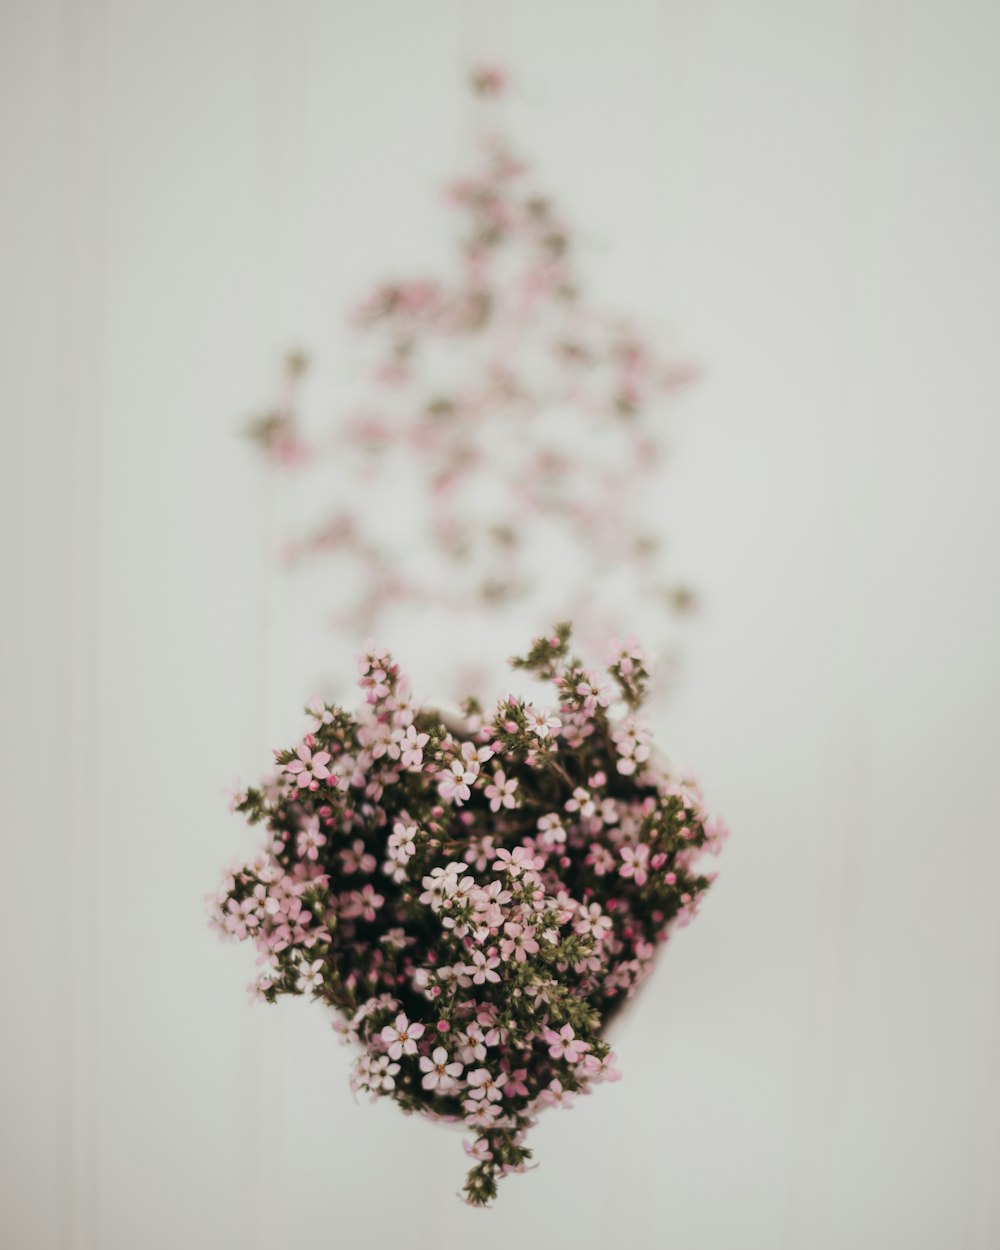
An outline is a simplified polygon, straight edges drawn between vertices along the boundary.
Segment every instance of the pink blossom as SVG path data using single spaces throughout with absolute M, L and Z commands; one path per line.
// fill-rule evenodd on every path
M 466 851 L 464 857 L 466 861 L 473 868 L 480 872 L 484 871 L 495 857 L 494 840 L 493 835 L 487 835 L 474 842 Z
M 615 1082 L 621 1079 L 621 1072 L 614 1066 L 617 1056 L 611 1050 L 603 1059 L 598 1059 L 594 1054 L 588 1054 L 583 1058 L 579 1070 L 590 1080 L 596 1083 L 602 1081 Z
M 363 839 L 355 839 L 349 848 L 342 849 L 339 853 L 342 869 L 345 874 L 370 874 L 375 871 L 376 863 L 375 857 L 367 852 Z
M 498 983 L 501 978 L 495 970 L 500 964 L 500 959 L 495 956 L 487 956 L 482 950 L 477 950 L 473 953 L 471 965 L 466 966 L 466 972 L 471 975 L 474 984 L 480 985 L 486 982 Z
M 539 841 L 549 845 L 558 845 L 566 842 L 566 833 L 558 813 L 549 812 L 539 818 L 537 824 L 539 831 Z
M 251 1002 L 261 1002 L 266 1001 L 266 992 L 273 987 L 273 980 L 269 974 L 263 974 L 247 985 L 247 989 Z
M 527 1069 L 522 1067 L 511 1072 L 509 1062 L 506 1058 L 501 1061 L 502 1070 L 508 1075 L 505 1091 L 507 1098 L 527 1097 L 530 1092 L 525 1082 L 528 1075 Z
M 588 852 L 585 862 L 592 867 L 596 876 L 601 877 L 610 872 L 615 867 L 615 860 L 613 854 L 607 847 L 597 843 L 592 843 Z
M 502 770 L 497 770 L 494 775 L 492 783 L 486 786 L 484 792 L 490 803 L 490 809 L 494 812 L 499 811 L 501 807 L 512 809 L 518 805 L 515 795 L 518 785 L 517 779 L 507 778 Z
M 302 827 L 297 836 L 297 852 L 300 858 L 317 861 L 319 851 L 327 842 L 325 835 L 320 832 L 319 816 L 314 815 L 304 818 Z
M 551 1106 L 570 1106 L 575 1099 L 575 1093 L 565 1090 L 559 1078 L 554 1078 L 546 1089 L 542 1090 L 539 1095 L 539 1101 Z
M 548 709 L 537 709 L 529 706 L 526 710 L 527 729 L 538 738 L 543 740 L 556 733 L 561 727 L 561 722 L 559 718 L 550 714 Z
M 439 785 L 439 792 L 442 798 L 449 800 L 458 805 L 469 800 L 471 796 L 471 786 L 478 776 L 478 767 L 473 771 L 467 767 L 464 761 L 457 760 L 452 762 L 447 772 Z
M 381 1031 L 381 1039 L 388 1044 L 388 1054 L 391 1060 L 397 1060 L 403 1055 L 412 1055 L 417 1053 L 417 1041 L 423 1035 L 425 1028 L 424 1024 L 410 1022 L 405 1014 L 400 1013 L 396 1018 L 394 1025 L 385 1025 Z
M 576 932 L 583 935 L 592 935 L 598 940 L 602 940 L 611 929 L 612 925 L 611 919 L 603 913 L 599 904 L 593 903 L 588 906 L 580 909 L 579 916 L 574 927 Z
M 667 787 L 667 793 L 678 798 L 681 804 L 687 809 L 697 814 L 701 812 L 703 800 L 696 782 L 694 782 L 691 778 L 677 780 Z
M 241 901 L 234 898 L 229 898 L 223 923 L 226 931 L 241 939 L 246 937 L 249 931 L 255 930 L 260 923 L 260 918 L 257 900 L 251 896 Z
M 623 846 L 620 851 L 623 862 L 620 871 L 621 877 L 633 877 L 637 886 L 641 886 L 645 884 L 648 878 L 648 872 L 650 849 L 647 844 L 640 844 L 634 847 Z
M 367 883 L 357 892 L 358 898 L 358 908 L 362 919 L 370 922 L 375 920 L 377 910 L 385 903 L 384 896 L 377 893 L 371 883 Z
M 576 787 L 570 799 L 564 803 L 565 810 L 569 812 L 579 812 L 581 816 L 585 818 L 593 816 L 596 810 L 596 805 L 589 791 L 582 787 Z
M 506 960 L 514 959 L 518 962 L 525 962 L 530 954 L 536 953 L 540 948 L 534 936 L 534 929 L 516 922 L 507 922 L 504 927 L 505 936 L 501 944 L 501 955 Z
M 607 686 L 597 680 L 595 676 L 591 674 L 587 679 L 580 682 L 576 687 L 576 693 L 583 698 L 583 710 L 588 713 L 592 712 L 598 707 L 606 708 L 610 702 L 610 696 Z
M 440 1046 L 435 1048 L 430 1057 L 420 1056 L 419 1066 L 424 1075 L 420 1083 L 424 1089 L 433 1090 L 443 1093 L 455 1088 L 464 1070 L 463 1065 L 457 1061 L 451 1061 L 446 1049 Z
M 405 825 L 401 822 L 395 822 L 393 829 L 393 833 L 389 835 L 387 846 L 389 858 L 398 864 L 403 865 L 414 855 L 416 850 L 415 839 L 418 831 L 416 825 Z
M 327 766 L 331 759 L 330 753 L 326 751 L 312 752 L 309 746 L 304 743 L 298 747 L 296 752 L 297 758 L 284 766 L 284 771 L 293 776 L 297 785 L 303 789 L 309 787 L 313 781 L 326 780 L 331 776 Z
M 315 993 L 322 986 L 324 962 L 321 958 L 312 962 L 300 964 L 297 987 L 302 992 L 310 991 Z
M 479 1100 L 500 1101 L 503 1096 L 502 1090 L 507 1081 L 505 1072 L 495 1076 L 486 1067 L 481 1067 L 468 1073 L 467 1078 L 469 1089 L 469 1100 Z
M 616 665 L 624 676 L 630 676 L 635 670 L 637 666 L 647 664 L 648 660 L 647 654 L 633 635 L 623 643 L 615 639 L 611 640 L 609 647 L 609 660 L 612 665 Z
M 310 714 L 307 722 L 310 733 L 315 733 L 325 725 L 333 723 L 333 714 L 318 696 L 314 696 L 307 704 L 307 710 Z
M 502 1109 L 497 1103 L 484 1099 L 479 1101 L 468 1099 L 462 1105 L 466 1113 L 465 1118 L 467 1124 L 478 1127 L 489 1128 L 502 1114 Z
M 541 861 L 537 861 L 530 851 L 521 846 L 517 846 L 511 851 L 504 848 L 498 850 L 493 866 L 495 872 L 507 871 L 512 879 L 520 876 L 522 872 L 533 870 L 541 867 Z
M 471 1144 L 464 1140 L 462 1144 L 465 1152 L 468 1156 L 480 1162 L 491 1160 L 494 1156 L 489 1149 L 487 1140 L 484 1138 L 478 1138 Z
M 575 1033 L 571 1025 L 567 1024 L 560 1029 L 558 1033 L 550 1029 L 545 1031 L 544 1039 L 549 1045 L 549 1053 L 552 1058 L 558 1059 L 563 1058 L 567 1063 L 576 1064 L 590 1048 L 588 1043 L 576 1038 Z
M 400 744 L 400 761 L 404 768 L 419 769 L 423 762 L 423 750 L 429 740 L 429 735 L 425 733 L 418 733 L 414 725 L 410 723 Z
M 395 1088 L 395 1076 L 400 1072 L 400 1063 L 391 1062 L 389 1056 L 363 1056 L 364 1063 L 363 1068 L 363 1083 L 372 1090 L 390 1092 Z

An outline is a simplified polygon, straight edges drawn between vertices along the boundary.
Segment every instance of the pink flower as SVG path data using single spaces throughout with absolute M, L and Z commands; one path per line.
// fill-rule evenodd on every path
M 712 853 L 718 854 L 721 850 L 729 835 L 729 831 L 725 824 L 717 818 L 707 822 L 704 827 L 707 847 Z
M 391 1061 L 387 1055 L 373 1057 L 363 1056 L 367 1061 L 363 1075 L 363 1083 L 373 1091 L 382 1090 L 388 1092 L 395 1088 L 395 1077 L 400 1070 L 400 1064 Z
M 465 1039 L 467 1055 L 466 1062 L 470 1063 L 473 1058 L 481 1062 L 485 1061 L 488 1047 L 494 1047 L 498 1045 L 500 1040 L 499 1033 L 496 1029 L 487 1029 L 485 1032 L 478 1022 L 473 1022 L 468 1025 Z
M 262 850 L 247 866 L 248 871 L 257 877 L 262 882 L 269 883 L 276 880 L 281 874 L 281 869 L 271 856 L 267 850 Z
M 464 1069 L 459 1061 L 451 1061 L 447 1051 L 444 1047 L 436 1047 L 430 1057 L 421 1056 L 419 1060 L 420 1070 L 426 1074 L 422 1077 L 421 1084 L 424 1089 L 431 1090 L 437 1089 L 441 1093 L 454 1089 Z
M 229 797 L 229 811 L 234 812 L 240 805 L 246 801 L 247 795 L 246 788 L 237 780 L 233 787 L 226 791 Z
M 593 816 L 596 810 L 596 806 L 593 799 L 588 790 L 582 787 L 578 787 L 574 789 L 572 797 L 565 804 L 565 810 L 572 812 L 579 812 L 582 817 L 587 818 Z
M 423 750 L 429 740 L 429 735 L 425 733 L 418 733 L 414 725 L 410 724 L 400 743 L 401 763 L 404 768 L 416 769 L 420 768 L 423 762 Z
M 701 812 L 703 800 L 697 783 L 690 778 L 681 778 L 668 787 L 667 793 L 672 796 L 677 797 L 685 808 L 696 813 Z
M 576 932 L 582 935 L 591 935 L 600 941 L 610 932 L 612 925 L 610 918 L 603 913 L 599 904 L 593 903 L 588 907 L 580 908 L 579 917 L 574 927 Z
M 599 1059 L 593 1054 L 586 1055 L 580 1065 L 580 1071 L 592 1081 L 598 1083 L 604 1081 L 615 1082 L 621 1079 L 621 1072 L 613 1066 L 617 1058 L 615 1052 L 611 1051 L 603 1059 Z
M 381 1032 L 381 1039 L 388 1044 L 388 1054 L 391 1060 L 397 1060 L 403 1055 L 411 1055 L 417 1053 L 417 1041 L 423 1034 L 426 1027 L 422 1024 L 409 1022 L 405 1014 L 400 1013 L 396 1018 L 394 1025 L 386 1025 Z
M 535 930 L 531 927 L 513 921 L 505 923 L 504 930 L 505 936 L 501 943 L 501 955 L 506 960 L 514 959 L 518 962 L 525 962 L 529 954 L 537 953 L 540 948 L 534 937 Z
M 503 770 L 497 770 L 491 784 L 487 785 L 484 792 L 486 797 L 490 800 L 490 807 L 493 812 L 499 811 L 501 807 L 512 809 L 517 806 L 517 800 L 514 795 L 518 785 L 517 779 L 507 779 Z
M 470 1125 L 483 1128 L 489 1128 L 502 1114 L 502 1109 L 497 1103 L 486 1100 L 476 1101 L 469 1099 L 462 1104 L 466 1113 L 465 1120 Z
M 526 709 L 527 729 L 540 739 L 544 740 L 561 728 L 560 718 L 550 715 L 548 709 L 536 709 L 531 707 Z
M 415 825 L 407 826 L 397 821 L 394 825 L 393 831 L 389 836 L 387 844 L 388 855 L 391 860 L 400 865 L 405 865 L 414 854 L 416 849 L 415 838 L 418 831 Z
M 377 675 L 382 680 L 386 675 L 382 667 L 384 661 L 389 659 L 389 651 L 384 647 L 376 647 L 372 638 L 367 638 L 364 644 L 364 650 L 356 655 L 359 672 L 364 678 L 370 674 Z
M 313 815 L 304 819 L 302 827 L 297 835 L 297 852 L 300 859 L 309 859 L 314 861 L 318 859 L 319 850 L 327 841 L 326 837 L 320 832 L 318 816 Z
M 384 904 L 384 896 L 377 893 L 371 883 L 367 883 L 357 892 L 361 918 L 370 922 L 375 919 L 377 910 Z
M 471 796 L 471 785 L 478 775 L 478 769 L 474 772 L 467 769 L 462 761 L 454 761 L 440 783 L 439 790 L 441 797 L 458 805 L 468 800 Z
M 484 1138 L 478 1138 L 471 1144 L 464 1139 L 462 1143 L 465 1153 L 471 1158 L 481 1161 L 487 1161 L 493 1158 L 492 1152 L 489 1150 L 488 1141 Z
M 503 1059 L 501 1065 L 508 1078 L 506 1086 L 506 1096 L 511 1097 L 526 1097 L 529 1091 L 525 1081 L 527 1074 L 527 1068 L 521 1068 L 510 1071 L 508 1059 Z
M 551 1106 L 570 1106 L 576 1097 L 574 1093 L 564 1089 L 561 1082 L 558 1078 L 554 1078 L 548 1087 L 539 1094 L 539 1101 Z
M 232 898 L 228 900 L 226 913 L 223 922 L 225 930 L 240 939 L 246 938 L 248 932 L 257 928 L 260 923 L 257 900 L 251 896 L 241 901 Z
M 477 918 L 486 929 L 499 927 L 504 921 L 504 909 L 512 898 L 512 894 L 503 888 L 503 882 L 494 879 L 488 886 L 477 891 L 473 899 L 477 912 Z
M 623 862 L 620 872 L 621 876 L 634 878 L 636 885 L 640 886 L 644 885 L 648 878 L 648 867 L 650 848 L 644 844 L 640 844 L 635 847 L 625 846 L 620 849 Z
M 556 1059 L 563 1058 L 567 1063 L 574 1064 L 578 1063 L 590 1048 L 588 1044 L 575 1037 L 575 1033 L 571 1025 L 566 1024 L 557 1033 L 553 1030 L 545 1030 L 544 1039 L 549 1045 L 549 1053 L 551 1057 Z
M 271 976 L 265 972 L 247 985 L 247 989 L 251 1002 L 259 1002 L 266 1001 L 266 991 L 272 987 L 273 983 Z
M 588 865 L 592 866 L 596 876 L 600 877 L 605 875 L 613 869 L 615 865 L 614 856 L 608 848 L 598 843 L 592 843 L 585 861 Z
M 299 964 L 297 987 L 302 992 L 310 991 L 315 993 L 322 985 L 323 979 L 323 961 L 319 959 L 309 963 Z
M 538 819 L 537 826 L 539 830 L 539 842 L 549 846 L 564 844 L 566 840 L 566 832 L 561 822 L 559 815 L 555 813 L 547 813 Z
M 339 854 L 341 860 L 342 870 L 345 874 L 369 874 L 375 871 L 376 863 L 375 857 L 366 851 L 364 841 L 359 838 L 353 841 L 350 848 L 342 849 Z
M 472 1071 L 468 1074 L 469 1100 L 480 1100 L 499 1101 L 503 1098 L 502 1087 L 507 1083 L 507 1075 L 501 1072 L 497 1077 L 486 1068 L 481 1067 Z
M 439 785 L 440 797 L 459 805 L 471 798 L 471 787 L 480 776 L 480 765 L 492 756 L 492 750 L 487 747 L 476 748 L 471 742 L 462 743 L 461 755 L 453 761 Z
M 518 878 L 523 871 L 536 869 L 541 867 L 542 861 L 536 861 L 532 854 L 525 847 L 517 846 L 512 852 L 504 848 L 498 850 L 493 866 L 495 872 L 507 871 L 512 878 Z
M 467 863 L 480 872 L 484 871 L 490 863 L 495 855 L 493 843 L 494 839 L 492 835 L 486 835 L 472 844 L 465 852 L 464 857 Z
M 315 733 L 324 725 L 332 723 L 333 715 L 318 696 L 314 696 L 307 704 L 307 710 L 310 714 L 307 722 L 310 733 Z
M 474 984 L 480 985 L 486 982 L 498 983 L 501 978 L 494 970 L 500 963 L 500 959 L 495 956 L 487 956 L 482 950 L 477 950 L 473 953 L 472 964 L 467 966 L 465 971 L 472 976 Z
M 631 635 L 623 644 L 616 639 L 612 639 L 609 645 L 609 661 L 611 665 L 617 665 L 624 676 L 629 676 L 634 672 L 637 665 L 645 664 L 648 659 L 647 654 L 635 637 Z
M 314 779 L 318 781 L 330 778 L 331 774 L 326 766 L 331 760 L 330 752 L 322 751 L 313 754 L 309 746 L 304 743 L 297 748 L 297 758 L 284 766 L 284 772 L 294 775 L 295 783 L 302 789 L 309 788 Z
M 595 675 L 589 674 L 587 680 L 581 681 L 576 688 L 576 693 L 583 697 L 583 710 L 589 714 L 593 712 L 598 706 L 607 707 L 610 702 L 610 695 L 606 686 L 597 681 Z

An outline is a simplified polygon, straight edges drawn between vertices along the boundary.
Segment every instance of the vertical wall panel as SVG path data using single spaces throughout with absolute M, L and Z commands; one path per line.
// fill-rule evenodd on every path
M 103 969 L 97 953 L 98 918 L 104 899 L 103 847 L 104 803 L 108 780 L 104 767 L 104 707 L 102 701 L 105 658 L 102 624 L 107 617 L 100 526 L 104 441 L 102 370 L 107 321 L 105 315 L 106 213 L 104 7 L 100 0 L 74 0 L 61 6 L 60 87 L 55 97 L 60 113 L 60 172 L 58 232 L 52 243 L 60 258 L 58 389 L 53 413 L 58 451 L 53 463 L 56 498 L 54 512 L 61 526 L 56 549 L 61 598 L 63 671 L 60 676 L 68 713 L 67 819 L 64 827 L 61 908 L 66 948 L 64 1059 L 61 1129 L 64 1170 L 59 1206 L 62 1245 L 87 1250 L 100 1246 L 101 1230 L 98 1197 L 102 1160 L 98 1137 L 98 1108 L 102 1078 L 99 1024 Z
M 65 872 L 73 835 L 72 779 L 78 775 L 73 753 L 74 704 L 66 685 L 71 675 L 67 619 L 73 609 L 65 593 L 67 516 L 61 499 L 64 426 L 60 410 L 65 253 L 61 246 L 62 198 L 68 193 L 62 160 L 63 13 L 56 3 L 6 4 L 0 14 L 0 371 L 3 382 L 3 454 L 0 458 L 0 519 L 3 533 L 4 643 L 0 655 L 4 709 L 0 747 L 4 784 L 5 897 L 0 920 L 5 949 L 4 1026 L 0 1033 L 0 1095 L 4 1127 L 0 1163 L 0 1220 L 5 1242 L 33 1250 L 65 1244 L 64 1203 L 70 1176 L 67 1140 L 72 1031 L 67 1010 L 72 980 L 68 917 L 70 895 Z
M 226 950 L 206 932 L 202 896 L 215 890 L 221 862 L 249 849 L 252 837 L 226 812 L 224 788 L 266 753 L 265 697 L 268 594 L 263 475 L 240 431 L 266 387 L 271 328 L 265 319 L 275 238 L 261 144 L 269 52 L 263 5 L 110 4 L 107 15 L 105 294 L 100 531 L 103 611 L 101 901 L 98 925 L 100 1087 L 97 1095 L 101 1249 L 255 1244 L 268 1143 L 261 1130 L 260 1041 L 249 1026 L 244 985 L 254 973 L 249 952 Z

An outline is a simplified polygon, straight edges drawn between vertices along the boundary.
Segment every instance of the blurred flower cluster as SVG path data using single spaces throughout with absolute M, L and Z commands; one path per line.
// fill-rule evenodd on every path
M 621 629 L 644 602 L 658 620 L 691 604 L 691 593 L 668 574 L 661 536 L 650 522 L 661 499 L 666 398 L 693 380 L 691 365 L 662 356 L 635 325 L 597 310 L 583 296 L 570 224 L 502 137 L 484 130 L 475 167 L 447 189 L 447 198 L 460 217 L 457 263 L 449 276 L 416 276 L 382 283 L 363 300 L 352 318 L 360 338 L 363 383 L 345 397 L 332 421 L 311 434 L 301 416 L 308 370 L 304 355 L 290 357 L 286 389 L 278 408 L 254 424 L 253 432 L 276 465 L 322 478 L 326 509 L 285 545 L 291 562 L 323 555 L 338 586 L 338 624 L 357 634 L 382 631 L 387 611 L 414 604 L 460 613 L 519 604 L 535 605 L 534 621 L 569 615 L 587 640 Z M 486 101 L 506 90 L 504 74 L 487 66 L 473 76 L 474 90 Z
M 671 927 L 689 922 L 713 876 L 700 866 L 704 854 L 719 851 L 726 829 L 708 820 L 697 785 L 656 756 L 639 712 L 649 676 L 645 654 L 634 640 L 614 644 L 607 673 L 599 675 L 570 654 L 569 627 L 562 625 L 513 662 L 555 690 L 552 710 L 509 694 L 488 712 L 470 699 L 453 721 L 415 703 L 397 665 L 387 651 L 369 644 L 358 660 L 366 702 L 355 715 L 315 699 L 307 708 L 307 733 L 293 748 L 276 752 L 276 771 L 259 786 L 237 795 L 233 806 L 267 831 L 264 844 L 253 860 L 232 867 L 210 905 L 213 924 L 223 937 L 253 941 L 261 968 L 251 994 L 272 1003 L 281 994 L 309 995 L 336 1010 L 335 1029 L 361 1049 L 351 1078 L 355 1088 L 471 1130 L 466 1199 L 479 1206 L 494 1198 L 499 1176 L 523 1170 L 531 1154 L 523 1138 L 542 1108 L 568 1105 L 601 1081 L 618 1079 L 605 1029 L 617 1008 L 642 982 Z

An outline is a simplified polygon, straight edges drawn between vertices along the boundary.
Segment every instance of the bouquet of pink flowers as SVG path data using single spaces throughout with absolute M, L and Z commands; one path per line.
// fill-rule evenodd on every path
M 674 925 L 688 924 L 713 877 L 698 866 L 705 852 L 718 852 L 726 829 L 708 820 L 696 784 L 654 756 L 648 730 L 637 716 L 648 678 L 646 658 L 634 641 L 615 646 L 607 682 L 569 654 L 569 626 L 560 626 L 514 663 L 556 687 L 557 713 L 510 694 L 489 714 L 469 700 L 458 724 L 414 703 L 405 680 L 388 652 L 370 645 L 359 658 L 366 704 L 356 715 L 314 700 L 308 707 L 308 731 L 299 746 L 276 753 L 277 773 L 237 798 L 235 808 L 267 828 L 266 843 L 254 859 L 231 869 L 212 905 L 213 924 L 225 938 L 254 940 L 264 970 L 250 988 L 271 1003 L 281 994 L 306 994 L 336 1009 L 338 1032 L 361 1047 L 352 1078 L 353 1087 L 473 1131 L 465 1195 L 472 1205 L 491 1201 L 500 1175 L 523 1170 L 531 1154 L 523 1139 L 542 1107 L 565 1105 L 618 1074 L 604 1027 L 649 972 L 656 949 Z

